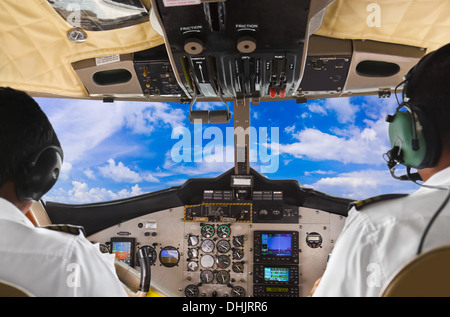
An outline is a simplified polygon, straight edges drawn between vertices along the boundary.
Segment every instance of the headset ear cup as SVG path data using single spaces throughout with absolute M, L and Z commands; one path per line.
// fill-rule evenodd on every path
M 59 147 L 51 146 L 41 151 L 36 157 L 35 159 L 24 164 L 18 174 L 16 182 L 16 190 L 18 198 L 22 201 L 37 201 L 54 186 L 59 176 L 61 170 L 63 157 L 62 155 L 62 151 Z
M 431 167 L 435 165 L 440 155 L 440 139 L 434 126 L 432 125 L 423 111 L 416 107 L 411 111 L 398 111 L 391 117 L 389 127 L 389 136 L 392 148 L 398 147 L 401 151 L 399 158 L 399 163 L 409 167 L 420 169 Z M 412 126 L 418 121 L 420 124 L 421 128 Z M 417 140 L 414 140 L 414 128 L 417 132 Z M 414 119 L 412 112 L 417 116 Z M 413 144 L 417 145 L 416 149 Z
M 413 148 L 413 119 L 411 113 L 408 111 L 398 111 L 390 118 L 389 129 L 389 137 L 392 149 L 395 149 L 396 160 L 403 165 L 413 167 L 419 166 L 422 162 L 425 155 L 425 148 L 421 145 L 420 151 L 415 151 Z M 423 145 L 424 141 L 421 135 L 418 135 L 419 139 L 419 144 Z
M 441 154 L 441 143 L 440 136 L 435 125 L 431 122 L 425 112 L 418 106 L 414 106 L 414 110 L 417 116 L 422 127 L 422 133 L 423 137 L 426 144 L 426 154 L 421 164 L 417 168 L 421 169 L 435 166 Z

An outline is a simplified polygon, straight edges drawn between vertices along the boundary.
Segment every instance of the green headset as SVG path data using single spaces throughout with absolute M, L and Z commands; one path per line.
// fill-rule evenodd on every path
M 387 163 L 392 176 L 397 179 L 402 180 L 409 180 L 423 187 L 441 190 L 446 190 L 447 194 L 444 200 L 428 222 L 421 237 L 419 245 L 416 254 L 419 255 L 422 251 L 426 237 L 432 225 L 438 216 L 444 209 L 450 200 L 450 187 L 444 186 L 433 186 L 417 183 L 417 181 L 421 179 L 419 174 L 410 172 L 411 168 L 422 169 L 435 166 L 441 155 L 442 148 L 440 136 L 437 128 L 423 110 L 427 106 L 410 100 L 411 83 L 413 76 L 419 76 L 428 66 L 425 61 L 435 54 L 436 51 L 423 57 L 417 65 L 412 68 L 405 77 L 405 80 L 396 87 L 396 91 L 401 84 L 404 84 L 402 93 L 403 97 L 403 102 L 398 106 L 394 115 L 387 115 L 386 120 L 389 124 L 389 137 L 392 148 L 386 153 L 388 158 Z M 395 176 L 395 167 L 400 164 L 406 166 L 407 174 L 402 176 Z M 407 111 L 400 111 L 403 107 Z
M 429 119 L 423 109 L 425 105 L 420 105 L 410 102 L 408 95 L 409 84 L 418 67 L 423 66 L 423 60 L 429 58 L 429 55 L 409 71 L 404 81 L 397 86 L 404 84 L 402 93 L 403 97 L 403 102 L 399 104 L 394 115 L 387 115 L 386 120 L 389 124 L 389 137 L 391 145 L 391 150 L 387 152 L 389 170 L 394 178 L 402 180 L 419 180 L 420 178 L 417 173 L 411 174 L 410 168 L 422 169 L 434 166 L 437 162 L 441 153 L 441 144 L 438 131 L 436 127 Z M 403 165 L 407 167 L 407 175 L 398 177 L 394 175 L 395 167 L 399 164 Z

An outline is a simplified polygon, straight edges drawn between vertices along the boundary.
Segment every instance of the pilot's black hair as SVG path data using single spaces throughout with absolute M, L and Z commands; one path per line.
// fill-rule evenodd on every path
M 419 107 L 436 126 L 441 138 L 442 145 L 450 149 L 450 43 L 432 52 L 421 59 L 408 82 L 406 94 L 410 99 L 410 103 Z
M 47 117 L 34 99 L 30 97 L 27 93 L 9 88 L 0 87 L 0 186 L 9 181 L 15 182 L 19 170 L 25 161 L 45 147 L 51 145 L 60 146 L 60 143 Z

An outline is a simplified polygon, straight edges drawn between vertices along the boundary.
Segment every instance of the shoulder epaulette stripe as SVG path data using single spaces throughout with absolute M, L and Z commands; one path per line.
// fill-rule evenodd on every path
M 358 200 L 353 202 L 349 204 L 349 210 L 354 207 L 355 207 L 355 209 L 359 211 L 360 210 L 364 207 L 373 203 L 377 202 L 390 200 L 407 196 L 409 194 L 385 194 L 387 195 L 382 195 L 369 198 L 362 200 Z
M 75 235 L 79 235 L 81 233 L 85 234 L 84 228 L 81 226 L 70 225 L 64 224 L 55 224 L 51 225 L 43 226 L 41 228 L 52 230 L 60 232 L 63 232 Z

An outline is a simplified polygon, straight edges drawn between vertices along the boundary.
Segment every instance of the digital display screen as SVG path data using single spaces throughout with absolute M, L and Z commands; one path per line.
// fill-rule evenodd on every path
M 234 187 L 252 187 L 253 185 L 253 176 L 242 176 L 244 175 L 237 176 L 233 175 L 231 178 L 231 186 Z
M 112 244 L 112 252 L 118 260 L 122 261 L 128 264 L 129 265 L 133 265 L 131 264 L 132 248 L 132 243 L 128 241 L 127 242 L 123 241 L 121 242 L 117 241 L 113 241 Z
M 289 282 L 289 268 L 264 267 L 264 280 L 268 282 L 271 281 L 285 282 Z
M 266 292 L 271 293 L 285 293 L 289 292 L 289 289 L 288 288 L 272 287 L 266 287 Z
M 266 256 L 281 257 L 292 256 L 292 233 L 261 233 L 261 255 Z

